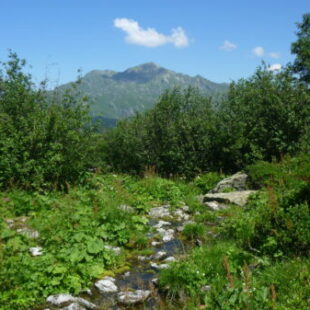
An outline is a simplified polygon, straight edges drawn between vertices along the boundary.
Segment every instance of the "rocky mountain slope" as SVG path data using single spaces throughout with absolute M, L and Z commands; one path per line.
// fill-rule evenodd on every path
M 92 106 L 92 111 L 94 115 L 102 115 L 107 118 L 118 119 L 124 118 L 132 115 L 136 112 L 142 112 L 152 107 L 155 103 L 157 99 L 164 90 L 177 86 L 184 87 L 191 86 L 199 88 L 205 94 L 216 97 L 227 91 L 228 85 L 224 83 L 220 84 L 212 82 L 198 75 L 194 77 L 174 72 L 159 66 L 154 63 L 147 63 L 134 67 L 130 68 L 122 72 L 118 72 L 107 70 L 95 70 L 88 73 L 81 79 L 80 89 L 83 94 L 89 96 Z M 59 86 L 59 89 L 67 88 L 71 83 Z

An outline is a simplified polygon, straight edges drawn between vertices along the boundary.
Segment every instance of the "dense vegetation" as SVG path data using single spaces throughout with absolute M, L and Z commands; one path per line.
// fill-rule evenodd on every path
M 87 101 L 78 94 L 75 87 L 60 94 L 46 92 L 44 83 L 36 88 L 30 76 L 24 73 L 25 62 L 12 53 L 0 72 L 0 284 L 0 310 L 23 310 L 38 305 L 50 294 L 61 292 L 76 294 L 89 287 L 94 279 L 129 269 L 129 257 L 149 251 L 147 212 L 151 207 L 167 203 L 174 207 L 187 204 L 194 221 L 185 226 L 182 235 L 184 242 L 195 243 L 197 237 L 204 245 L 194 249 L 161 273 L 159 287 L 170 302 L 165 307 L 191 309 L 308 309 L 309 287 L 309 246 L 310 148 L 309 33 L 310 15 L 305 13 L 302 23 L 298 24 L 297 41 L 292 44 L 292 52 L 297 55 L 295 62 L 278 72 L 271 72 L 264 63 L 249 79 L 242 79 L 231 84 L 228 94 L 216 103 L 193 88 L 182 89 L 176 88 L 164 92 L 153 109 L 118 123 L 117 127 L 99 134 L 90 117 Z M 210 211 L 196 199 L 198 195 L 208 192 L 224 175 L 241 169 L 250 175 L 249 187 L 260 189 L 243 208 L 232 206 L 224 210 Z M 29 247 L 42 246 L 45 255 L 34 257 L 30 254 Z M 117 256 L 108 246 L 121 246 L 121 255 Z

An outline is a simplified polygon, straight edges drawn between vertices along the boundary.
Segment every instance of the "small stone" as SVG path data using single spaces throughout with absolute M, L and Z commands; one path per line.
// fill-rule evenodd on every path
M 124 276 L 125 277 L 126 277 L 130 276 L 130 272 L 129 271 L 125 273 Z
M 189 206 L 185 205 L 186 206 L 183 206 L 179 209 L 181 209 L 186 212 L 190 211 L 189 210 Z
M 138 256 L 138 261 L 146 261 L 150 260 L 150 257 L 144 256 Z
M 126 212 L 130 213 L 134 213 L 135 212 L 134 208 L 128 205 L 124 204 L 123 204 L 119 206 L 119 209 Z
M 167 256 L 167 252 L 163 251 L 160 251 L 156 253 L 151 257 L 154 259 L 159 260 L 166 256 Z
M 149 216 L 155 218 L 160 218 L 169 217 L 171 215 L 169 210 L 169 206 L 167 205 L 164 206 L 152 208 L 149 212 Z
M 9 228 L 12 228 L 14 225 L 14 220 L 12 219 L 5 219 L 5 221 Z
M 112 252 L 117 256 L 121 254 L 121 248 L 112 246 L 110 245 L 105 245 L 104 248 Z
M 200 289 L 204 292 L 209 291 L 211 290 L 211 286 L 209 285 L 205 285 Z
M 78 302 L 81 306 L 82 305 L 88 309 L 96 309 L 97 307 L 96 305 L 90 302 L 85 299 L 80 297 L 76 297 L 75 299 L 77 303 Z
M 172 223 L 165 221 L 161 220 L 155 225 L 153 226 L 156 228 L 162 228 L 164 226 L 170 226 L 171 224 Z
M 162 242 L 156 241 L 152 241 L 151 243 L 152 247 L 153 245 L 154 247 L 162 244 Z
M 131 305 L 145 301 L 150 295 L 152 293 L 148 290 L 135 290 L 137 291 L 120 292 L 117 297 L 118 301 L 119 302 L 126 305 Z
M 220 209 L 220 204 L 218 202 L 214 201 L 209 201 L 211 202 L 206 202 L 205 205 L 207 205 L 209 209 L 213 210 L 211 211 L 216 211 Z
M 91 289 L 86 289 L 81 292 L 84 293 L 90 296 L 92 295 L 92 293 Z
M 37 239 L 39 236 L 39 232 L 36 231 L 26 227 L 22 228 L 20 228 L 16 230 L 16 232 L 25 236 L 32 239 Z
M 63 310 L 87 310 L 79 304 L 77 303 L 73 303 L 68 306 L 60 309 Z
M 151 280 L 152 284 L 156 286 L 159 284 L 159 279 L 157 278 L 155 278 Z
M 152 262 L 150 263 L 152 264 L 150 264 L 153 269 L 158 270 L 165 269 L 169 267 L 168 264 L 159 264 Z
M 115 284 L 115 279 L 111 277 L 104 277 L 103 279 L 96 282 L 95 285 L 101 292 L 106 293 L 110 293 L 117 292 L 118 290 L 117 286 Z
M 31 247 L 30 249 L 29 247 L 29 252 L 30 252 L 32 256 L 39 256 L 43 255 L 43 248 L 41 247 Z
M 168 257 L 164 260 L 165 263 L 169 263 L 177 261 L 176 260 L 176 258 L 172 256 Z

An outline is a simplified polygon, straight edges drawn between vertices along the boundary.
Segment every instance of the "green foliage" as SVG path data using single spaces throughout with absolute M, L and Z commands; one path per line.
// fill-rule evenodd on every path
M 294 72 L 299 74 L 300 80 L 304 82 L 309 85 L 310 81 L 310 13 L 308 13 L 303 15 L 303 21 L 300 23 L 298 23 L 297 41 L 292 44 L 291 48 L 292 54 L 296 54 L 296 58 L 294 62 L 292 67 Z
M 1 310 L 22 309 L 29 309 L 32 305 L 37 304 L 49 295 L 59 292 L 68 292 L 75 294 L 90 286 L 93 279 L 101 276 L 106 270 L 115 268 L 125 263 L 126 257 L 124 248 L 120 256 L 116 256 L 114 252 L 104 246 L 109 245 L 125 247 L 133 243 L 138 248 L 145 248 L 149 241 L 144 237 L 148 229 L 148 220 L 135 212 L 124 212 L 119 206 L 128 203 L 133 200 L 132 194 L 127 188 L 138 182 L 128 176 L 124 184 L 122 177 L 108 175 L 106 176 L 94 176 L 88 180 L 88 185 L 71 188 L 68 193 L 52 192 L 48 194 L 42 194 L 19 191 L 6 192 L 0 195 L 0 211 L 4 218 L 14 220 L 11 227 L 6 225 L 2 217 L 0 221 L 0 279 L 1 285 L 0 300 Z M 16 232 L 22 227 L 40 232 L 39 239 L 32 239 L 28 236 Z M 43 247 L 43 256 L 32 257 L 29 252 L 29 247 L 39 246 Z
M 265 160 L 270 161 L 274 159 L 278 160 L 282 158 L 284 154 L 296 154 L 300 148 L 301 142 L 306 135 L 309 128 L 310 111 L 309 109 L 310 98 L 308 90 L 301 84 L 295 82 L 288 71 L 284 71 L 277 74 L 270 72 L 265 68 L 259 68 L 251 78 L 240 80 L 231 84 L 227 100 L 223 102 L 218 115 L 221 119 L 220 125 L 214 139 L 214 149 L 221 148 L 218 152 L 220 165 L 225 170 L 233 168 L 241 169 L 247 163 L 251 163 L 257 160 Z
M 200 223 L 188 223 L 190 224 L 186 224 L 182 233 L 188 240 L 194 240 L 198 238 L 203 238 L 206 231 L 206 226 Z
M 26 61 L 18 59 L 17 54 L 10 52 L 8 63 L 2 63 L 4 72 L 0 71 L 0 186 L 6 188 L 14 185 L 26 188 L 34 188 L 51 186 L 60 187 L 66 186 L 67 182 L 77 182 L 84 173 L 89 163 L 88 158 L 91 147 L 90 142 L 92 136 L 87 103 L 83 100 L 76 100 L 75 92 L 69 90 L 62 96 L 48 96 L 43 83 L 38 90 L 31 81 L 31 77 L 23 72 Z
M 208 161 L 212 136 L 211 129 L 215 130 L 213 121 L 214 115 L 211 106 L 210 99 L 202 96 L 197 90 L 190 88 L 182 91 L 177 88 L 166 92 L 162 95 L 154 109 L 142 115 L 138 115 L 131 119 L 119 123 L 116 129 L 112 130 L 105 135 L 103 143 L 103 152 L 106 162 L 111 165 L 114 170 L 125 172 L 131 172 L 142 174 L 147 167 L 153 167 L 157 173 L 164 176 L 179 175 L 191 177 L 200 172 L 205 170 L 212 162 Z
M 195 178 L 193 182 L 195 186 L 196 186 L 200 189 L 202 193 L 206 193 L 213 189 L 218 182 L 224 178 L 224 175 L 222 174 L 217 173 L 213 172 L 209 172 L 201 175 L 199 175 Z
M 233 217 L 223 223 L 222 229 L 225 236 L 234 237 L 238 243 L 249 250 L 253 248 L 262 253 L 277 257 L 285 255 L 289 253 L 306 255 L 310 244 L 310 238 L 309 229 L 310 223 L 309 206 L 310 188 L 309 184 L 310 174 L 310 159 L 309 155 L 304 155 L 299 157 L 286 160 L 277 164 L 263 163 L 263 162 L 253 165 L 248 168 L 250 175 L 254 183 L 267 186 L 252 198 L 243 211 L 237 217 Z

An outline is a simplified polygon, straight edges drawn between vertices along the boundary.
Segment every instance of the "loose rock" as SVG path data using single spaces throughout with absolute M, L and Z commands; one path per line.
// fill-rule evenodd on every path
M 101 292 L 106 293 L 110 293 L 117 292 L 118 290 L 117 286 L 115 284 L 115 279 L 111 277 L 104 277 L 103 279 L 96 282 L 95 285 Z
M 217 193 L 211 194 L 213 193 L 206 194 L 204 197 L 204 203 L 209 202 L 213 202 L 215 201 L 220 203 L 224 203 L 235 204 L 240 206 L 244 206 L 247 202 L 248 199 L 250 195 L 256 192 L 257 191 L 250 190 L 246 190 L 248 191 L 239 191 L 227 193 Z
M 137 291 L 120 292 L 117 297 L 118 301 L 119 302 L 126 305 L 131 305 L 145 301 L 150 295 L 151 292 L 148 290 L 135 290 Z
M 121 251 L 121 248 L 108 245 L 105 245 L 104 248 L 112 252 L 116 255 L 118 255 L 116 256 L 120 255 Z
M 32 256 L 39 256 L 43 255 L 43 248 L 41 247 L 31 247 L 30 249 L 29 247 L 29 252 L 30 252 Z
M 162 218 L 169 217 L 171 215 L 169 210 L 169 206 L 167 205 L 164 206 L 152 208 L 149 212 L 149 216 L 155 218 Z

